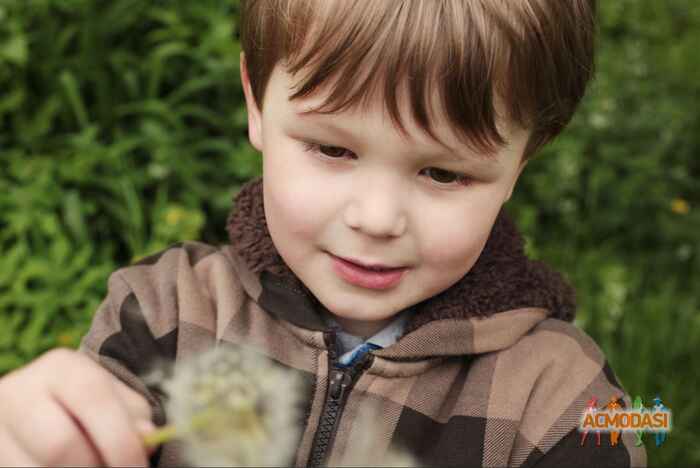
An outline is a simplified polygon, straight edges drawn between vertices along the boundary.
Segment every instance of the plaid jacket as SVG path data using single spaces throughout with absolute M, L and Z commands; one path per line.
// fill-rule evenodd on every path
M 615 447 L 606 433 L 599 446 L 590 434 L 583 445 L 576 425 L 589 399 L 595 395 L 602 403 L 617 395 L 625 408 L 632 405 L 595 341 L 571 323 L 575 310 L 573 289 L 556 272 L 524 255 L 522 238 L 504 214 L 499 215 L 485 248 L 472 270 L 449 290 L 414 306 L 403 336 L 392 346 L 371 352 L 345 375 L 334 370 L 335 336 L 324 327 L 318 311 L 323 307 L 283 262 L 275 250 L 265 224 L 260 178 L 247 184 L 238 195 L 227 225 L 231 243 L 217 247 L 197 242 L 184 242 L 115 272 L 109 277 L 109 290 L 79 348 L 149 399 L 156 424 L 164 424 L 163 395 L 145 386 L 141 377 L 153 358 L 180 359 L 220 343 L 245 344 L 304 375 L 308 394 L 294 466 L 342 465 L 362 435 L 363 429 L 352 423 L 362 408 L 372 404 L 381 408 L 379 451 L 396 442 L 409 449 L 425 465 L 561 467 L 646 467 L 646 449 L 634 446 L 634 434 L 624 433 Z M 179 443 L 169 441 L 150 460 L 157 466 L 183 465 Z

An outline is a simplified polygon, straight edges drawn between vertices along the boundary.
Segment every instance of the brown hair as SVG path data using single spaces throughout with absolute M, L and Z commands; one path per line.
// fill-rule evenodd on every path
M 593 74 L 596 0 L 243 0 L 241 37 L 253 93 L 258 107 L 262 108 L 266 86 L 275 64 L 282 61 L 291 74 L 305 73 L 290 99 L 304 97 L 332 83 L 329 96 L 315 111 L 329 114 L 359 104 L 368 105 L 379 86 L 387 109 L 396 127 L 405 133 L 397 102 L 399 84 L 408 92 L 413 117 L 421 129 L 438 142 L 431 125 L 431 90 L 437 89 L 445 115 L 462 141 L 473 149 L 489 155 L 505 142 L 497 126 L 497 102 L 501 102 L 506 115 L 501 116 L 533 132 L 522 157 L 527 159 L 564 129 L 570 120 Z

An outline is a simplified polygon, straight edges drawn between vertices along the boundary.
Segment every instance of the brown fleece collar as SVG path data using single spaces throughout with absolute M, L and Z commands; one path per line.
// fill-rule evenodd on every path
M 560 274 L 541 262 L 528 259 L 524 253 L 524 243 L 513 222 L 501 210 L 483 251 L 472 269 L 461 279 L 451 287 L 439 294 L 414 305 L 415 312 L 406 325 L 406 334 L 431 321 L 444 319 L 486 317 L 499 312 L 526 307 L 541 307 L 549 310 L 552 317 L 572 322 L 575 315 L 575 292 Z M 267 227 L 263 204 L 262 177 L 247 182 L 234 199 L 234 206 L 228 218 L 227 229 L 232 246 L 255 275 L 267 271 L 277 276 L 294 290 L 310 299 L 313 304 L 322 307 L 320 303 L 284 262 L 274 246 Z

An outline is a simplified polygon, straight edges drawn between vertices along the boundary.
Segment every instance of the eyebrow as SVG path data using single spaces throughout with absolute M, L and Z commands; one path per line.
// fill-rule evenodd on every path
M 494 154 L 469 152 L 469 156 L 460 156 L 460 152 L 440 141 L 437 143 L 449 153 L 442 152 L 436 153 L 423 154 L 423 156 L 433 159 L 446 159 L 461 163 L 466 163 L 475 162 L 489 166 L 496 166 L 499 160 Z M 311 121 L 320 126 L 349 140 L 355 140 L 356 136 L 352 132 L 325 119 L 318 119 L 318 117 L 325 115 L 318 112 L 310 111 L 295 111 L 295 116 Z

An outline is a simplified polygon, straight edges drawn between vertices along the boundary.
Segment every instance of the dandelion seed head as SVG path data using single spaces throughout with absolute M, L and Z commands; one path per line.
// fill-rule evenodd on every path
M 165 404 L 168 418 L 182 431 L 187 460 L 199 466 L 278 466 L 288 463 L 293 454 L 298 436 L 298 407 L 301 384 L 299 376 L 292 371 L 282 368 L 263 356 L 245 349 L 228 346 L 219 346 L 176 364 L 173 376 L 162 384 L 169 397 Z

